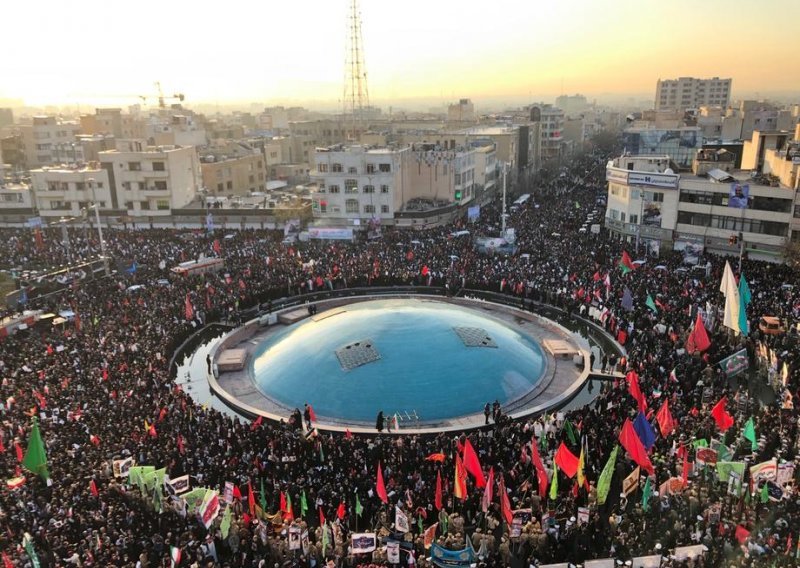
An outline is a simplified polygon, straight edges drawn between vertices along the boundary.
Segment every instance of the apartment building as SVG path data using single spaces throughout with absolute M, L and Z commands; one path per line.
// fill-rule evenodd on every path
M 145 129 L 143 120 L 133 114 L 123 114 L 121 108 L 96 108 L 94 114 L 85 114 L 80 117 L 81 130 L 83 134 L 92 135 L 110 135 L 117 139 L 139 139 L 145 137 Z
M 98 203 L 100 208 L 107 210 L 112 208 L 111 188 L 109 183 L 108 172 L 96 164 L 81 166 L 67 166 L 45 167 L 31 171 L 31 186 L 35 204 L 39 211 L 39 215 L 44 218 L 74 217 L 82 215 L 82 210 L 88 209 L 93 203 Z
M 722 79 L 715 77 L 708 79 L 701 79 L 690 77 L 681 77 L 677 79 L 658 79 L 656 88 L 655 105 L 655 110 L 676 110 L 695 109 L 701 106 L 726 106 L 730 103 L 732 79 Z
M 148 216 L 169 215 L 171 210 L 184 207 L 193 201 L 202 187 L 202 173 L 199 159 L 195 148 L 169 145 L 159 146 L 148 146 L 143 141 L 131 140 L 117 141 L 117 149 L 99 153 L 101 167 L 107 172 L 110 189 L 110 208 L 126 210 L 129 216 Z
M 252 149 L 231 153 L 229 148 L 204 148 L 202 152 L 201 168 L 203 183 L 210 196 L 246 196 L 254 192 L 264 192 L 267 178 L 264 156 L 259 152 Z
M 455 103 L 448 105 L 447 114 L 447 118 L 448 122 L 475 122 L 477 118 L 475 112 L 474 105 L 470 99 L 464 98 Z
M 34 116 L 31 125 L 20 125 L 19 129 L 23 137 L 26 154 L 27 166 L 33 168 L 57 163 L 54 152 L 57 156 L 56 145 L 75 143 L 77 135 L 81 133 L 81 125 L 75 121 L 66 121 L 54 116 Z

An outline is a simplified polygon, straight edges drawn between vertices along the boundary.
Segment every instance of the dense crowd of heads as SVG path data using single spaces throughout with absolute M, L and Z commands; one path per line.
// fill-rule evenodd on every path
M 790 399 L 797 393 L 800 353 L 794 333 L 763 335 L 755 323 L 764 314 L 795 322 L 800 304 L 797 273 L 785 266 L 744 260 L 742 268 L 754 295 L 747 312 L 753 329 L 747 337 L 733 334 L 712 317 L 723 301 L 718 288 L 726 259 L 705 255 L 709 270 L 679 270 L 684 257 L 668 250 L 625 275 L 616 266 L 624 249 L 637 259 L 635 245 L 578 229 L 603 196 L 604 158 L 587 155 L 536 187 L 533 198 L 510 216 L 520 250 L 512 257 L 476 253 L 471 237 L 498 233 L 500 201 L 482 207 L 481 220 L 410 232 L 387 230 L 375 241 L 284 243 L 275 231 L 108 231 L 106 247 L 121 269 L 108 278 L 79 280 L 53 295 L 29 299 L 27 309 L 70 310 L 79 317 L 64 325 L 28 329 L 0 340 L 0 466 L 7 479 L 24 476 L 23 485 L 0 487 L 0 548 L 11 567 L 33 565 L 22 543 L 26 532 L 42 566 L 168 566 L 172 548 L 181 550 L 180 566 L 388 566 L 385 549 L 364 556 L 350 553 L 350 532 L 396 535 L 395 508 L 400 507 L 411 519 L 402 564 L 430 565 L 421 532 L 437 521 L 436 543 L 452 551 L 472 546 L 485 566 L 511 566 L 666 553 L 665 563 L 688 564 L 668 557 L 675 547 L 702 543 L 707 549 L 694 566 L 795 566 L 800 523 L 797 496 L 788 487 L 783 499 L 762 501 L 758 492 L 732 496 L 711 467 L 696 464 L 692 441 L 717 440 L 730 450 L 729 460 L 754 464 L 774 458 L 792 463 L 797 453 L 797 414 Z M 571 411 L 498 424 L 460 435 L 307 436 L 291 423 L 252 425 L 202 405 L 175 385 L 168 363 L 176 347 L 209 321 L 235 320 L 240 312 L 288 296 L 346 287 L 402 284 L 491 291 L 552 305 L 577 318 L 604 311 L 597 324 L 615 337 L 624 332 L 626 355 L 617 370 L 635 371 L 649 410 L 658 409 L 667 399 L 677 427 L 669 436 L 658 436 L 650 456 L 655 468 L 650 500 L 642 501 L 642 487 L 622 498 L 622 483 L 635 467 L 624 451 L 618 455 L 607 502 L 598 504 L 597 484 L 624 420 L 636 417 L 637 405 L 625 380 L 602 383 L 591 403 Z M 112 460 L 125 458 L 161 468 L 173 479 L 189 473 L 193 484 L 223 492 L 226 481 L 234 483 L 242 497 L 230 503 L 232 524 L 224 539 L 220 526 L 223 514 L 207 530 L 192 513 L 183 516 L 166 505 L 157 513 L 150 498 L 112 473 Z M 513 538 L 497 493 L 486 513 L 480 503 L 484 492 L 469 480 L 465 499 L 454 497 L 453 464 L 468 437 L 484 468 L 503 480 L 512 509 L 533 510 Z M 3 230 L 0 257 L 4 268 L 42 269 L 65 263 L 67 254 L 59 233 L 34 239 L 29 229 Z M 554 451 L 563 441 L 577 456 L 583 447 L 587 487 L 562 475 L 555 499 L 541 496 L 531 456 L 532 439 L 550 470 Z M 33 415 L 37 417 L 47 452 L 50 482 L 23 470 L 18 458 L 30 438 Z M 224 271 L 189 277 L 170 275 L 169 268 L 200 255 L 224 257 Z M 699 309 L 710 317 L 710 349 L 690 355 L 683 347 Z M 755 371 L 758 354 L 766 347 L 788 371 L 785 387 Z M 90 231 L 70 233 L 71 258 L 95 258 L 100 246 Z M 719 360 L 746 348 L 752 369 L 733 379 L 720 370 Z M 709 409 L 725 395 L 736 426 L 720 433 Z M 657 490 L 670 477 L 682 477 L 686 452 L 694 464 L 686 486 L 668 495 Z M 290 551 L 287 537 L 293 525 L 309 532 L 308 546 Z M 740 434 L 751 416 L 759 437 L 756 450 Z M 376 495 L 376 466 L 381 463 L 389 504 Z M 443 480 L 441 511 L 435 505 L 437 473 Z M 251 516 L 248 490 L 263 509 Z M 635 301 L 631 310 L 622 306 L 626 288 Z M 279 510 L 288 500 L 293 504 L 293 520 Z M 467 227 L 473 236 L 452 238 L 451 232 Z M 648 294 L 658 303 L 656 311 L 644 304 Z M 579 508 L 588 510 L 588 519 L 577 520 Z M 541 520 L 549 512 L 556 525 Z M 444 461 L 425 459 L 443 453 Z

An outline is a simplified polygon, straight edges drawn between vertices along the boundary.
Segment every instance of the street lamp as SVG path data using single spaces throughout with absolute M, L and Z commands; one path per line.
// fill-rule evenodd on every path
M 99 212 L 99 204 L 97 203 L 95 189 L 95 179 L 91 177 L 88 181 L 92 192 L 93 204 L 89 207 L 94 209 L 101 249 L 101 253 L 104 269 L 104 273 L 107 277 L 110 274 L 109 267 L 104 238 L 103 239 L 102 229 Z

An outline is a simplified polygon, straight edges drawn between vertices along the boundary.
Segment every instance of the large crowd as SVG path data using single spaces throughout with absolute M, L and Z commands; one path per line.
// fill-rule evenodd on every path
M 761 315 L 773 315 L 793 325 L 800 309 L 797 273 L 786 266 L 743 259 L 741 267 L 753 293 L 747 312 L 751 333 L 735 334 L 722 325 L 720 284 L 726 259 L 703 254 L 708 270 L 684 269 L 682 254 L 664 250 L 658 259 L 610 236 L 577 230 L 604 195 L 604 156 L 585 155 L 536 187 L 532 199 L 510 214 L 519 249 L 514 256 L 483 255 L 473 248 L 473 236 L 497 233 L 501 209 L 498 199 L 483 207 L 479 221 L 458 220 L 446 226 L 411 232 L 387 230 L 373 241 L 282 243 L 282 232 L 250 230 L 220 232 L 160 230 L 108 231 L 106 246 L 118 269 L 108 278 L 77 280 L 56 294 L 29 298 L 25 308 L 77 314 L 69 324 L 24 330 L 0 340 L 0 469 L 6 475 L 0 490 L 0 546 L 5 567 L 42 566 L 389 566 L 385 538 L 402 540 L 401 565 L 432 566 L 424 532 L 431 527 L 434 545 L 453 551 L 474 549 L 478 566 L 516 566 L 664 554 L 664 566 L 796 566 L 800 540 L 800 498 L 794 492 L 797 470 L 783 488 L 751 477 L 745 468 L 740 490 L 721 480 L 714 465 L 696 460 L 706 441 L 723 462 L 793 464 L 797 454 L 798 416 L 791 401 L 797 392 L 800 351 L 795 333 L 764 334 L 756 325 Z M 423 436 L 395 432 L 369 435 L 335 435 L 289 423 L 252 422 L 229 416 L 194 400 L 175 383 L 169 361 L 178 345 L 209 322 L 235 320 L 242 311 L 266 306 L 281 298 L 344 287 L 412 285 L 497 292 L 528 306 L 548 304 L 575 318 L 589 318 L 624 345 L 623 357 L 600 357 L 593 364 L 628 376 L 598 383 L 591 402 L 580 408 L 516 421 L 497 421 L 477 431 Z M 165 468 L 170 480 L 189 474 L 192 485 L 217 490 L 226 510 L 207 526 L 191 511 L 181 510 L 163 486 L 163 504 L 112 469 L 113 461 L 131 457 L 135 464 Z M 44 268 L 66 263 L 67 251 L 59 234 L 34 238 L 29 228 L 1 231 L 0 267 Z M 647 457 L 654 466 L 650 479 L 644 467 L 632 490 L 622 485 L 637 465 L 625 450 L 606 468 L 622 427 L 641 408 L 657 436 Z M 463 495 L 454 473 L 468 446 L 473 448 L 485 475 L 493 469 L 492 499 L 484 504 L 485 491 L 470 474 Z M 48 480 L 24 468 L 35 418 L 46 448 Z M 202 255 L 224 258 L 224 271 L 179 278 L 169 268 Z M 92 232 L 72 231 L 69 252 L 73 259 L 97 257 L 100 247 Z M 581 460 L 582 483 L 553 468 L 554 456 L 562 445 Z M 689 353 L 685 342 L 700 312 L 712 343 L 705 351 Z M 719 361 L 745 348 L 751 367 L 737 377 L 726 376 Z M 351 533 L 376 533 L 379 544 L 374 552 L 353 554 Z M 710 411 L 725 396 L 735 424 L 723 431 Z M 670 559 L 671 550 L 687 545 L 705 545 L 703 554 L 691 560 Z M 655 415 L 667 400 L 675 428 L 665 434 Z M 630 271 L 618 267 L 623 252 L 646 261 Z M 288 537 L 308 531 L 308 540 L 296 548 Z M 542 481 L 532 455 L 539 453 L 547 473 Z M 743 436 L 747 420 L 752 419 L 756 443 Z M 397 509 L 410 519 L 407 532 L 397 525 Z M 225 494 L 226 481 L 236 486 L 229 504 Z M 386 500 L 376 482 L 379 463 Z M 632 387 L 631 372 L 636 373 L 641 397 Z M 451 236 L 466 227 L 471 237 Z

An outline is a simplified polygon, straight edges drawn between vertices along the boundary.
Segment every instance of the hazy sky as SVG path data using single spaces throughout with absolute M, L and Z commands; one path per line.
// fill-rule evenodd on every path
M 799 0 L 673 0 L 665 1 L 539 0 L 361 0 L 363 35 L 371 99 L 376 103 L 417 97 L 447 101 L 466 96 L 479 101 L 502 98 L 548 97 L 578 92 L 591 96 L 632 93 L 654 96 L 656 79 L 683 76 L 733 77 L 733 96 L 800 90 L 797 68 L 792 63 L 800 14 Z M 348 0 L 243 1 L 117 0 L 5 0 L 2 7 L 4 56 L 0 60 L 0 98 L 20 98 L 33 105 L 72 103 L 129 105 L 139 102 L 135 95 L 154 93 L 153 81 L 160 80 L 166 92 L 183 92 L 191 102 L 259 101 L 289 103 L 294 99 L 332 103 L 342 98 Z

